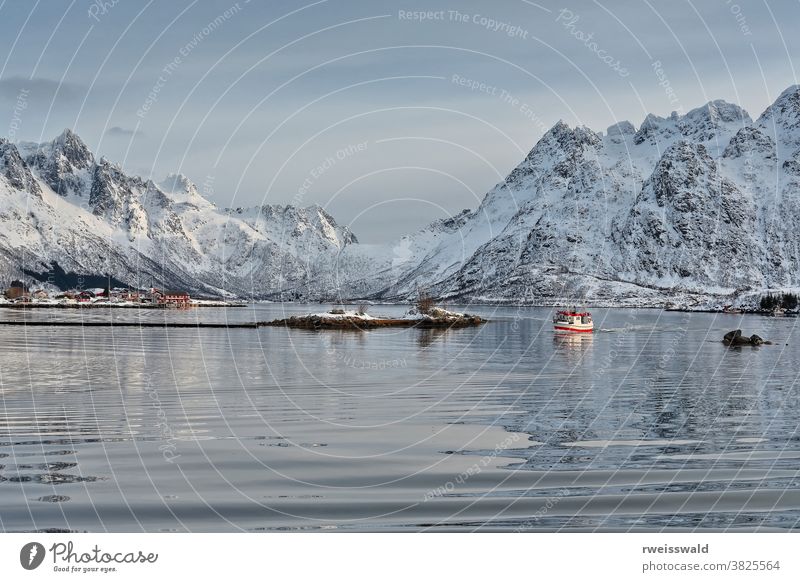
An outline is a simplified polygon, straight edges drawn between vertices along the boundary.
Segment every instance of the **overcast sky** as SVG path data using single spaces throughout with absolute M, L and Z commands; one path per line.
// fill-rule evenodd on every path
M 71 2 L 6 0 L 0 4 L 0 100 L 7 127 L 0 134 L 14 140 L 49 141 L 65 127 L 74 128 L 92 148 L 133 173 L 159 180 L 173 170 L 187 174 L 210 199 L 222 206 L 248 206 L 266 203 L 320 204 L 366 242 L 382 242 L 479 203 L 484 194 L 524 157 L 541 135 L 559 119 L 599 130 L 626 118 L 638 127 L 647 112 L 666 115 L 721 98 L 742 105 L 755 118 L 788 86 L 798 83 L 795 62 L 800 54 L 800 2 L 643 0 L 594 2 L 464 1 L 385 1 L 321 0 L 316 2 L 75 0 Z

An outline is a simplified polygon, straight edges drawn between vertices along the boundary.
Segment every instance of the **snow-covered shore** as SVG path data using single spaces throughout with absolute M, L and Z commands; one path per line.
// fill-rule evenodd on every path
M 160 309 L 169 308 L 164 304 L 148 303 L 125 301 L 110 301 L 97 300 L 79 301 L 68 299 L 48 299 L 24 301 L 10 301 L 4 298 L 0 298 L 0 307 L 6 308 L 25 309 L 50 308 L 79 309 L 107 308 L 118 309 Z M 217 300 L 191 300 L 187 307 L 242 307 L 247 304 L 241 302 Z

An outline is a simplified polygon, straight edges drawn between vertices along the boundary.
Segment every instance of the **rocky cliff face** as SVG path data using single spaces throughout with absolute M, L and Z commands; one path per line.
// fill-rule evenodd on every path
M 28 167 L 20 155 L 16 147 L 3 138 L 0 138 L 0 170 L 10 188 L 28 193 L 32 196 L 41 197 L 41 188 Z
M 80 138 L 67 128 L 63 133 L 51 142 L 42 144 L 34 144 L 28 143 L 20 144 L 20 149 L 29 167 L 33 169 L 41 180 L 55 192 L 63 196 L 80 195 L 86 188 L 89 181 L 89 175 L 94 166 L 94 156 Z
M 615 261 L 621 278 L 637 283 L 667 289 L 682 285 L 700 291 L 729 292 L 763 283 L 758 264 L 763 254 L 763 248 L 755 232 L 756 212 L 752 199 L 743 194 L 733 182 L 720 174 L 717 165 L 703 145 L 680 140 L 668 148 L 643 186 L 616 237 L 620 247 L 619 260 Z

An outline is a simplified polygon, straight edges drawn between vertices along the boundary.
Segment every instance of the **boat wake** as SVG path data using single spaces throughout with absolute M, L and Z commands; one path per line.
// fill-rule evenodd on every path
M 649 326 L 644 325 L 640 326 L 632 326 L 617 328 L 603 328 L 595 329 L 595 332 L 610 333 L 639 332 L 655 332 L 664 333 L 687 332 L 686 328 L 664 327 Z

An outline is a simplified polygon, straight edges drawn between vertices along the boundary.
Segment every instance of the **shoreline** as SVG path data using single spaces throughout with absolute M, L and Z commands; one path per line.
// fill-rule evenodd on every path
M 0 321 L 0 326 L 29 327 L 118 327 L 198 329 L 202 328 L 227 329 L 257 329 L 267 327 L 283 327 L 289 329 L 301 329 L 309 331 L 328 330 L 351 330 L 360 331 L 385 328 L 449 329 L 470 327 L 479 325 L 488 321 L 462 323 L 458 322 L 443 322 L 419 320 L 398 320 L 390 319 L 382 320 L 376 319 L 369 322 L 325 324 L 314 325 L 295 322 L 288 323 L 284 320 L 234 323 L 182 322 L 130 322 L 96 321 Z
M 139 305 L 95 304 L 0 304 L 0 309 L 28 310 L 33 309 L 73 309 L 77 310 L 110 309 L 132 310 L 136 309 L 149 310 L 174 310 L 178 311 L 195 308 L 244 308 L 250 305 L 267 304 L 277 304 L 274 302 L 251 301 L 253 302 L 233 303 L 214 302 L 193 304 L 182 308 L 163 305 L 155 305 L 143 304 Z M 714 309 L 700 309 L 652 306 L 641 306 L 619 305 L 614 306 L 602 305 L 580 304 L 587 309 L 652 310 L 687 313 L 709 313 L 727 315 L 758 315 L 766 317 L 774 317 L 770 311 L 751 310 L 742 310 L 738 312 L 730 312 Z M 465 306 L 485 308 L 501 307 L 508 308 L 536 308 L 553 309 L 570 307 L 566 305 L 545 305 L 501 303 L 470 303 L 468 304 L 450 304 L 455 307 Z M 776 317 L 799 317 L 800 313 L 788 312 Z M 401 306 L 411 305 L 404 303 L 383 303 L 372 305 Z M 293 302 L 283 302 L 288 304 L 307 305 L 317 305 L 317 303 Z M 333 302 L 321 304 L 326 305 L 342 304 Z M 345 305 L 351 304 L 345 301 Z
M 239 328 L 256 329 L 263 326 L 263 322 L 225 323 L 206 323 L 196 322 L 192 323 L 180 322 L 125 322 L 103 321 L 77 321 L 73 322 L 67 321 L 0 321 L 0 326 L 33 327 L 128 327 L 151 328 Z
M 237 303 L 218 301 L 210 301 L 202 303 L 193 303 L 185 307 L 176 307 L 167 305 L 153 304 L 125 304 L 103 303 L 99 304 L 93 303 L 62 304 L 42 303 L 0 303 L 0 308 L 19 309 L 23 310 L 30 309 L 102 309 L 106 308 L 111 309 L 144 309 L 149 310 L 154 309 L 183 310 L 198 307 L 237 308 L 242 307 L 246 307 L 248 303 Z
M 244 308 L 250 305 L 267 304 L 277 304 L 277 302 L 256 300 L 249 302 L 236 302 L 214 301 L 191 304 L 186 307 L 175 307 L 166 305 L 150 304 L 117 304 L 110 303 L 95 304 L 91 303 L 71 304 L 23 303 L 0 303 L 0 309 L 26 310 L 35 309 L 72 309 L 77 310 L 110 309 L 133 310 L 137 309 L 148 310 L 175 310 L 180 311 L 193 308 Z M 773 314 L 769 311 L 743 309 L 737 312 L 731 312 L 717 309 L 666 307 L 661 306 L 603 305 L 579 304 L 587 309 L 610 309 L 631 310 L 636 309 L 688 313 L 708 313 L 728 315 L 758 315 L 771 318 Z M 572 305 L 555 305 L 500 303 L 452 303 L 452 307 L 509 308 L 536 308 L 553 309 L 570 307 Z M 317 303 L 285 301 L 286 304 L 309 305 L 349 305 L 353 302 L 337 302 Z M 374 306 L 407 306 L 412 304 L 406 303 L 373 303 Z M 787 312 L 776 317 L 799 317 L 800 313 Z M 386 321 L 395 321 L 387 317 Z M 391 325 L 398 326 L 403 325 L 398 323 Z

